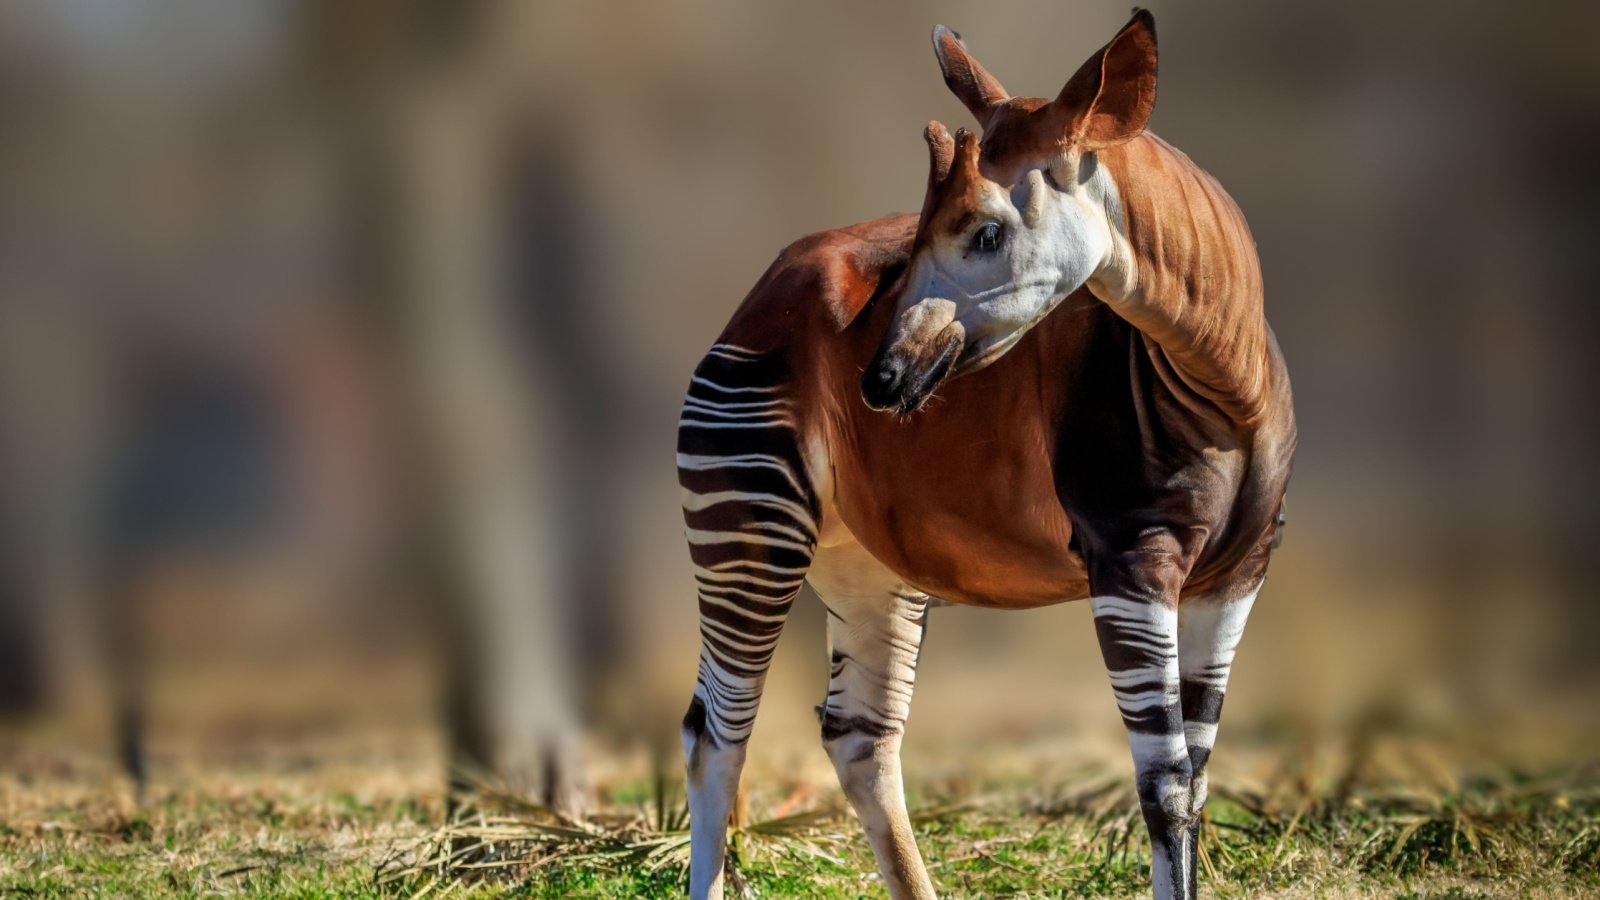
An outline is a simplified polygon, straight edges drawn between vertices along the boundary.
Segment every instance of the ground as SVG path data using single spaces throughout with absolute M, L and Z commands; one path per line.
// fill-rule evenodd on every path
M 358 653 L 344 641 L 314 653 L 309 638 L 328 631 L 297 618 L 280 632 L 235 609 L 225 621 L 279 650 L 252 656 L 214 629 L 197 642 L 206 652 L 165 648 L 152 692 L 151 783 L 141 802 L 110 760 L 105 711 L 0 725 L 0 897 L 104 896 L 383 897 L 448 893 L 479 897 L 674 897 L 683 894 L 686 840 L 676 723 L 693 679 L 693 622 L 659 640 L 675 668 L 640 662 L 651 676 L 625 678 L 614 734 L 592 740 L 585 760 L 597 807 L 585 822 L 562 822 L 486 783 L 447 825 L 437 691 L 418 650 L 361 622 L 377 649 Z M 1474 716 L 1420 678 L 1401 679 L 1384 663 L 1415 626 L 1360 627 L 1358 636 L 1335 636 L 1339 621 L 1309 623 L 1268 605 L 1237 671 L 1215 761 L 1203 847 L 1202 894 L 1217 897 L 1575 897 L 1600 895 L 1600 734 L 1579 712 L 1593 707 L 1589 685 L 1504 687 L 1512 702 L 1496 705 L 1474 690 Z M 920 843 L 936 884 L 947 897 L 1139 897 L 1146 889 L 1147 843 L 1135 811 L 1128 754 L 1085 609 L 1064 607 L 1015 617 L 954 609 L 936 610 L 906 742 L 905 767 Z M 827 678 L 820 610 L 798 608 L 778 653 L 750 751 L 748 811 L 735 838 L 733 881 L 758 897 L 884 897 L 868 848 L 842 803 L 811 712 Z M 204 621 L 200 603 L 160 621 L 162 634 L 178 632 L 175 622 Z M 1338 693 L 1294 673 L 1336 672 Z
M 141 806 L 100 753 L 53 748 L 50 734 L 9 735 L 0 758 L 0 896 L 399 896 L 450 889 L 471 896 L 679 896 L 684 876 L 681 790 L 668 774 L 653 776 L 648 754 L 612 752 L 596 769 L 600 810 L 589 822 L 559 822 L 486 786 L 451 829 L 439 829 L 444 813 L 437 734 L 422 724 L 355 736 L 203 742 L 157 754 L 163 770 Z M 1467 774 L 1423 739 L 1372 734 L 1331 750 L 1293 754 L 1233 769 L 1269 775 L 1219 777 L 1206 828 L 1202 892 L 1212 896 L 1578 897 L 1600 892 L 1600 776 L 1591 768 L 1533 772 L 1509 766 Z M 1014 759 L 985 774 L 968 760 L 912 785 L 912 801 L 932 875 L 948 897 L 1138 896 L 1145 888 L 1146 847 L 1126 778 L 1110 764 L 1040 781 L 1018 777 Z M 746 823 L 736 838 L 736 881 L 763 898 L 884 896 L 864 842 L 832 787 L 813 770 L 756 772 Z

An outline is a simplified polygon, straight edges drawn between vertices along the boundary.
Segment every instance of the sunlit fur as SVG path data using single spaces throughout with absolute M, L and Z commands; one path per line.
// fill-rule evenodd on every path
M 964 186 L 965 199 L 954 216 L 957 226 L 946 231 L 937 220 L 915 254 L 889 335 L 888 352 L 909 344 L 939 345 L 943 334 L 960 338 L 961 350 L 950 377 L 971 372 L 997 359 L 1072 292 L 1090 282 L 1121 284 L 1129 265 L 1116 186 L 1094 157 L 1073 156 L 1044 161 L 1008 185 L 974 174 Z M 975 233 L 987 223 L 999 223 L 1005 240 L 997 252 L 986 253 L 972 247 Z M 963 156 L 958 156 L 956 177 L 962 177 Z
M 679 428 L 679 472 L 690 553 L 696 567 L 702 640 L 699 676 L 683 728 L 692 827 L 691 896 L 721 897 L 726 831 L 767 669 L 797 589 L 808 580 L 828 609 L 831 675 L 819 714 L 823 743 L 865 830 L 891 898 L 934 895 L 906 810 L 899 754 L 931 599 L 1012 610 L 1090 597 L 1099 645 L 1128 738 L 1139 805 L 1151 840 L 1153 893 L 1162 899 L 1195 897 L 1198 828 L 1207 793 L 1206 774 L 1235 652 L 1268 564 L 1296 438 L 1287 372 L 1264 316 L 1260 265 L 1242 213 L 1211 176 L 1144 128 L 1155 99 L 1154 21 L 1143 11 L 1075 73 L 1055 100 L 1011 97 L 945 28 L 933 37 L 946 82 L 984 127 L 983 137 L 929 125 L 930 177 L 921 215 L 892 217 L 811 235 L 784 249 L 741 305 L 691 378 Z M 986 221 L 1001 226 L 1005 239 L 990 253 L 973 243 Z

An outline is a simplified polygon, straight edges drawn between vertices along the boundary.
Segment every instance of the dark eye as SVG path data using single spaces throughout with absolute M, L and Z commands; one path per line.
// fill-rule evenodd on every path
M 992 253 L 998 250 L 1002 242 L 1004 232 L 1001 225 L 995 222 L 986 222 L 975 233 L 972 240 L 972 249 L 981 253 Z

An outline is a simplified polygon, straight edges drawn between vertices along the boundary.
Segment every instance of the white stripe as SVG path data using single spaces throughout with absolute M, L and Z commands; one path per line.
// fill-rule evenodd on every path
M 1107 615 L 1119 616 L 1153 625 L 1170 627 L 1176 624 L 1177 609 L 1158 603 L 1147 603 L 1111 596 L 1091 597 L 1091 606 L 1096 617 Z
M 1091 597 L 1091 605 L 1095 619 L 1103 619 L 1117 631 L 1116 643 L 1139 651 L 1164 662 L 1174 660 L 1176 655 L 1177 610 L 1159 603 L 1141 602 L 1113 596 Z
M 808 531 L 804 531 L 783 524 L 772 522 L 756 522 L 745 526 L 748 528 L 804 542 L 808 542 L 814 539 L 814 535 Z
M 703 616 L 700 624 L 703 631 L 709 630 L 714 638 L 734 648 L 753 653 L 771 652 L 778 642 L 777 634 L 765 640 L 756 639 L 751 635 Z M 724 607 L 736 612 L 741 612 L 735 607 Z
M 1132 636 L 1153 640 L 1164 641 L 1168 640 L 1173 636 L 1166 623 L 1152 623 L 1142 620 L 1132 619 L 1116 614 L 1108 614 L 1096 617 L 1114 625 L 1123 632 L 1130 632 Z
M 1130 638 L 1118 638 L 1117 643 L 1121 645 L 1139 650 L 1149 656 L 1163 660 L 1176 660 L 1175 648 L 1169 643 L 1158 643 Z
M 679 422 L 680 427 L 692 427 L 706 429 L 759 428 L 793 428 L 793 423 L 786 417 L 781 417 L 762 422 L 731 422 L 717 423 L 685 418 L 681 418 Z
M 681 417 L 691 414 L 714 419 L 733 420 L 748 420 L 762 418 L 770 420 L 787 419 L 786 408 L 740 411 L 724 411 L 702 404 L 692 402 L 692 399 L 687 398 L 682 408 Z
M 718 583 L 741 582 L 763 586 L 797 591 L 804 582 L 803 578 L 790 581 L 777 581 L 766 579 L 743 573 L 717 572 L 697 564 L 695 577 L 708 582 Z
M 1125 713 L 1135 713 L 1150 709 L 1164 708 L 1177 700 L 1177 692 L 1162 687 L 1145 691 L 1131 692 L 1113 689 L 1113 693 L 1117 701 L 1120 710 Z
M 712 345 L 708 353 L 734 359 L 735 355 L 746 357 L 746 359 L 736 361 L 756 361 L 766 355 L 758 352 L 727 343 L 717 343 Z
M 700 384 L 725 393 L 755 393 L 768 394 L 783 390 L 783 386 L 759 387 L 729 387 L 723 386 L 695 374 L 691 379 L 691 384 Z
M 1136 771 L 1141 771 L 1151 766 L 1175 763 L 1188 757 L 1187 745 L 1183 733 L 1159 734 L 1148 734 L 1129 730 L 1127 735 L 1131 751 L 1134 758 Z
M 719 504 L 731 502 L 747 502 L 758 505 L 771 507 L 786 513 L 799 523 L 814 531 L 815 525 L 809 510 L 792 500 L 767 493 L 735 491 L 726 491 L 706 493 L 693 492 L 686 489 L 684 493 L 683 508 L 691 512 L 700 511 Z
M 808 573 L 810 567 L 791 567 L 779 566 L 752 560 L 732 560 L 714 564 L 710 568 L 714 571 L 720 572 L 730 570 L 739 566 L 748 566 L 760 568 L 775 573 L 784 573 L 797 574 L 803 576 Z
M 684 529 L 688 543 L 705 545 L 710 544 L 747 543 L 793 550 L 809 554 L 812 550 L 812 545 L 780 540 L 761 535 L 741 532 L 719 531 L 709 531 L 697 529 Z
M 1165 683 L 1170 676 L 1170 668 L 1163 665 L 1151 665 L 1109 672 L 1111 680 L 1114 687 L 1126 688 L 1140 684 L 1153 682 Z
M 1184 728 L 1186 743 L 1191 748 L 1210 748 L 1214 746 L 1218 726 L 1216 723 L 1186 722 Z
M 798 493 L 805 493 L 786 460 L 774 456 L 763 454 L 749 454 L 725 456 L 705 456 L 678 453 L 677 458 L 678 468 L 693 471 L 707 471 L 722 468 L 770 468 L 781 472 Z
M 690 393 L 685 396 L 685 403 L 706 407 L 715 410 L 749 410 L 770 409 L 788 404 L 788 398 L 779 398 L 768 400 L 719 402 L 706 399 Z
M 752 603 L 765 605 L 771 607 L 787 605 L 793 598 L 792 594 L 784 596 L 774 596 L 729 585 L 701 585 L 698 592 L 702 595 L 733 595 Z

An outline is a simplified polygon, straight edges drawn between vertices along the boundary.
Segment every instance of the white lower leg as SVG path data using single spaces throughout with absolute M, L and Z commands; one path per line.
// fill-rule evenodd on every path
M 1208 794 L 1207 766 L 1216 740 L 1221 711 L 1233 659 L 1259 588 L 1259 582 L 1245 591 L 1193 598 L 1181 604 L 1178 611 L 1179 659 L 1185 740 L 1189 751 L 1192 776 L 1190 791 L 1192 825 L 1185 845 L 1189 854 L 1198 853 L 1198 826 Z
M 833 762 L 842 787 L 855 810 L 872 847 L 890 896 L 894 898 L 933 898 L 935 894 L 916 844 L 905 800 L 899 757 L 900 734 L 877 736 L 863 732 L 852 732 L 826 740 L 825 746 Z
M 865 829 L 891 897 L 925 899 L 935 895 L 915 841 L 904 797 L 899 750 L 913 692 L 916 666 L 926 620 L 927 597 L 909 588 L 856 544 L 819 553 L 812 571 L 812 583 L 830 611 L 828 626 L 831 648 L 831 671 L 828 696 L 821 710 L 823 740 L 844 790 Z
M 1187 874 L 1194 861 L 1187 858 L 1188 842 L 1185 838 L 1173 841 L 1154 840 L 1153 845 L 1153 855 L 1151 873 L 1154 897 L 1158 900 L 1175 900 L 1184 896 L 1183 889 L 1179 885 L 1187 880 Z
M 691 832 L 690 897 L 696 900 L 716 900 L 723 896 L 723 877 L 727 840 L 727 830 L 745 756 L 745 745 L 724 748 L 715 746 L 707 737 L 694 733 L 686 726 L 683 737 L 688 768 L 687 790 Z

